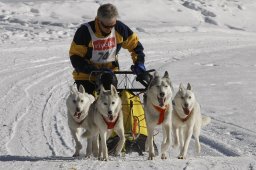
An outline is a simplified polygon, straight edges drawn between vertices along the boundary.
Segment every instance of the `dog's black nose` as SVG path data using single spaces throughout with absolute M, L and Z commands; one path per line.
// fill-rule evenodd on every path
M 190 104 L 186 103 L 183 105 L 187 108 L 189 105 Z
M 112 111 L 108 111 L 108 114 L 111 115 L 112 115 Z
M 80 108 L 77 107 L 76 110 L 78 112 L 80 112 Z
M 160 97 L 164 97 L 165 95 L 165 93 L 164 92 L 160 92 Z

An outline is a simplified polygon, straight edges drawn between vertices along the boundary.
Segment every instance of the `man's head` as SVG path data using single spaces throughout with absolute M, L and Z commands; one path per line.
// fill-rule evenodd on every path
M 97 13 L 97 17 L 99 21 L 100 28 L 102 32 L 107 34 L 111 32 L 111 29 L 115 26 L 118 15 L 118 12 L 116 7 L 112 4 L 108 3 L 108 4 L 101 5 L 98 9 Z

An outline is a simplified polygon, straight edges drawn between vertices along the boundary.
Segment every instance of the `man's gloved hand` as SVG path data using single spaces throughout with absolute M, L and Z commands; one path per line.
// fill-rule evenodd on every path
M 131 66 L 131 70 L 132 70 L 134 74 L 138 75 L 144 73 L 146 70 L 145 65 L 142 63 L 136 63 L 136 64 Z

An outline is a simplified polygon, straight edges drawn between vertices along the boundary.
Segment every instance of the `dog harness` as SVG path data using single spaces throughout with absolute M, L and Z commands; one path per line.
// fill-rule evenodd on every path
M 119 115 L 118 115 L 115 121 L 110 121 L 112 122 L 107 121 L 107 120 L 103 115 L 102 117 L 107 126 L 108 129 L 113 129 L 115 126 L 119 118 Z
M 167 105 L 163 108 L 155 105 L 153 105 L 156 110 L 158 111 L 160 115 L 159 116 L 158 123 L 156 124 L 160 125 L 164 120 L 164 114 L 165 114 L 169 107 L 169 105 Z

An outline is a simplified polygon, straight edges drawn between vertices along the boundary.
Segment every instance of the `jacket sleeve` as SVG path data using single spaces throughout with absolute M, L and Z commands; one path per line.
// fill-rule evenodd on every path
M 82 25 L 82 26 L 78 28 L 74 36 L 73 41 L 70 48 L 69 53 L 71 63 L 75 70 L 78 72 L 90 73 L 91 71 L 96 69 L 95 67 L 90 64 L 88 58 L 87 60 L 86 55 L 88 51 L 88 45 L 91 40 L 91 38 L 88 29 L 85 25 Z
M 145 55 L 143 51 L 144 49 L 138 38 L 137 34 L 133 32 L 130 28 L 120 21 L 118 21 L 118 25 L 117 30 L 121 35 L 123 38 L 123 42 L 122 47 L 126 49 L 130 52 L 132 57 L 133 63 L 144 63 L 144 61 Z

